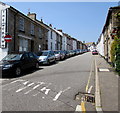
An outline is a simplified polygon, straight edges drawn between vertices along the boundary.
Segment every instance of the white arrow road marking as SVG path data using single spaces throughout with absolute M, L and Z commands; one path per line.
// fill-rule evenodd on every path
M 45 90 L 45 94 L 47 95 L 51 89 L 46 89 L 48 88 L 44 87 L 40 90 L 43 91 Z
M 30 83 L 32 84 L 29 84 L 25 87 L 23 87 L 19 89 L 16 91 L 17 93 L 33 85 L 35 83 Z
M 94 86 L 90 86 L 89 90 L 88 88 L 88 93 L 90 93 L 93 87 Z
M 42 91 L 46 90 L 45 91 L 46 96 L 49 92 L 51 90 L 46 88 L 48 87 L 52 84 L 50 82 L 47 86 L 42 88 L 41 91 Z
M 61 91 L 54 97 L 53 101 L 55 101 L 59 98 L 62 93 L 70 89 L 72 87 L 69 87 L 65 89 L 66 90 Z
M 52 84 L 50 82 L 47 86 L 42 88 L 41 91 L 42 91 L 46 90 L 45 91 L 46 96 L 49 92 L 51 90 L 46 88 L 48 87 Z M 40 92 L 37 93 L 32 96 L 37 96 Z M 44 82 L 44 84 L 45 84 L 45 83 Z
M 60 91 L 55 97 L 53 100 L 54 101 L 56 101 L 62 93 L 64 91 Z

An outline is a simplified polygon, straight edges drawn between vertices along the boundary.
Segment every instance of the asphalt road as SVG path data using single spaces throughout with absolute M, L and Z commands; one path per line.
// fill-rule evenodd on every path
M 84 54 L 73 57 L 49 66 L 40 66 L 40 70 L 33 71 L 32 69 L 28 72 L 24 73 L 24 75 L 18 78 L 6 79 L 8 80 L 3 81 L 2 88 L 2 111 L 75 111 L 77 105 L 81 103 L 80 102 L 75 100 L 75 95 L 79 92 L 85 92 L 86 90 L 86 86 L 88 82 L 90 74 L 91 65 L 93 61 L 94 57 L 89 53 L 84 53 Z M 89 86 L 94 84 L 90 82 Z

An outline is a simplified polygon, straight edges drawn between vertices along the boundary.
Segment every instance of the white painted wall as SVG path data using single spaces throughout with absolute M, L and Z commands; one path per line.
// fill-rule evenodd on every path
M 62 41 L 62 50 L 67 50 L 67 37 L 64 35 L 63 34 Z
M 8 53 L 8 48 L 2 49 L 0 47 L 0 62 Z
M 76 50 L 77 48 L 77 41 L 75 40 L 73 40 L 73 50 Z
M 103 33 L 100 38 L 100 42 L 98 43 L 96 49 L 97 47 L 97 51 L 98 51 L 100 55 L 104 56 L 104 38 Z
M 1 45 L 5 45 L 4 39 L 3 38 L 6 34 L 6 25 L 7 27 L 6 18 L 7 20 L 6 15 L 6 9 L 10 7 L 10 6 L 7 5 L 1 2 L 0 3 L 0 60 L 8 54 L 8 48 L 4 46 Z M 2 20 L 3 18 L 4 20 L 5 21 Z M 1 25 L 4 24 L 4 26 Z M 5 16 L 2 16 L 3 15 Z M 5 33 L 2 33 L 3 32 Z
M 48 32 L 48 50 L 56 50 L 56 32 L 53 30 L 52 29 L 49 29 L 49 32 Z M 51 48 L 51 44 L 52 44 L 52 48 Z M 51 35 L 52 32 L 52 35 Z M 53 36 L 51 37 L 51 36 Z

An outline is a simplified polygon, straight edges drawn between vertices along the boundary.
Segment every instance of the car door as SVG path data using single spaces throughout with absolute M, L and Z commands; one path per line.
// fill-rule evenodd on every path
M 51 50 L 48 54 L 48 59 L 50 63 L 52 59 L 51 58 Z
M 52 63 L 55 59 L 55 56 L 53 51 L 51 51 L 51 57 Z
M 35 65 L 37 60 L 36 59 L 33 53 L 30 52 L 29 54 L 30 62 L 30 67 L 36 66 Z
M 21 60 L 22 62 L 22 67 L 21 65 L 22 69 L 25 69 L 30 67 L 30 61 L 29 57 L 27 53 L 24 53 Z

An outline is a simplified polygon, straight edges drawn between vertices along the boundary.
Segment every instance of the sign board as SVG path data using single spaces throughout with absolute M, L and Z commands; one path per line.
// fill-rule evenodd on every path
M 1 31 L 0 42 L 1 48 L 6 48 L 5 43 L 4 36 L 5 38 L 6 30 L 6 10 L 5 9 L 1 11 L 1 17 L 2 21 L 1 22 Z
M 10 42 L 12 39 L 13 38 L 9 35 L 6 35 L 4 38 L 4 39 L 6 42 Z

